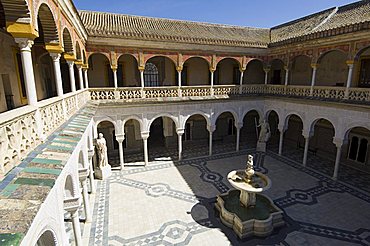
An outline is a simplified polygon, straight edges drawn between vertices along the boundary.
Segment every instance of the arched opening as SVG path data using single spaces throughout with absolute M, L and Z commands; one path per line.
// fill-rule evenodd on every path
M 312 69 L 311 66 L 311 60 L 308 56 L 300 55 L 302 56 L 298 56 L 293 59 L 290 71 L 290 80 L 289 84 L 294 85 L 310 86 L 311 84 Z
M 176 80 L 177 82 L 177 75 L 175 63 L 171 59 L 167 57 L 161 56 L 156 56 L 149 59 L 146 63 L 144 74 L 145 87 L 168 86 L 173 86 L 177 85 Z
M 354 70 L 356 73 L 354 77 L 355 81 L 354 86 L 356 86 L 362 88 L 370 88 L 370 47 L 367 47 L 359 52 L 356 57 L 356 61 L 355 65 Z
M 232 58 L 225 58 L 218 63 L 217 66 L 216 70 L 214 74 L 214 84 L 217 85 L 231 85 L 229 84 L 239 85 L 240 81 L 240 74 L 239 65 L 238 61 Z
M 49 54 L 45 47 L 46 44 L 59 42 L 58 31 L 54 19 L 52 12 L 46 4 L 41 4 L 38 13 L 37 17 L 39 37 L 34 40 L 34 44 L 32 50 L 32 54 L 34 58 L 34 69 L 36 85 L 36 88 L 38 100 L 41 100 L 53 97 L 57 95 L 55 82 L 55 78 L 52 59 Z
M 336 147 L 333 141 L 335 134 L 335 130 L 333 124 L 329 121 L 325 119 L 318 119 L 312 124 L 311 129 L 313 132 L 313 136 L 309 139 L 308 158 L 307 165 L 329 175 L 332 175 L 334 170 L 334 163 L 336 156 Z M 300 144 L 304 147 L 304 142 Z
M 218 117 L 215 124 L 216 125 L 216 129 L 213 133 L 213 137 L 212 138 L 215 151 L 219 146 L 221 150 L 222 148 L 224 151 L 227 146 L 226 151 L 235 150 L 236 140 L 236 134 L 235 119 L 232 113 L 228 112 L 225 112 L 218 116 Z
M 82 62 L 82 52 L 80 46 L 78 42 L 76 42 L 76 47 L 75 45 L 76 49 L 76 58 L 77 60 L 81 60 Z
M 282 150 L 284 154 L 284 155 L 288 155 L 292 158 L 301 161 L 303 157 L 303 152 L 305 141 L 304 137 L 302 136 L 303 126 L 303 122 L 301 118 L 297 115 L 293 114 L 287 117 L 285 121 L 286 129 L 284 133 L 283 140 L 283 146 Z
M 65 182 L 64 189 L 64 197 L 68 199 L 69 198 L 74 198 L 76 194 L 75 193 L 72 176 L 68 175 Z
M 178 145 L 177 146 L 178 141 L 175 122 L 169 117 L 164 116 L 155 119 L 150 126 L 150 134 L 148 140 L 149 160 L 156 160 L 159 158 L 170 158 L 176 156 Z
M 81 89 L 80 87 L 79 78 L 79 74 L 78 69 L 76 64 L 73 65 L 74 71 L 75 84 L 76 90 L 80 90 Z
M 119 57 L 118 61 L 117 78 L 118 86 L 121 87 L 140 87 L 140 74 L 138 69 L 138 65 L 137 61 L 135 57 L 129 54 L 123 54 L 123 55 Z
M 257 59 L 254 59 L 248 63 L 245 71 L 243 75 L 243 84 L 264 84 L 265 75 L 263 62 Z
M 184 134 L 182 138 L 184 143 L 184 152 L 183 156 L 194 157 L 194 153 L 199 156 L 208 155 L 208 150 L 209 132 L 207 129 L 207 120 L 204 115 L 198 114 L 194 114 L 188 118 L 185 124 L 185 130 Z
M 257 144 L 258 136 L 258 130 L 257 126 L 259 125 L 260 119 L 259 113 L 255 110 L 251 110 L 244 116 L 243 121 L 243 126 L 241 129 L 240 136 L 241 142 L 241 146 L 245 146 L 242 148 L 255 148 Z
M 83 152 L 81 151 L 79 152 L 78 163 L 78 168 L 80 169 L 85 168 L 85 164 Z
M 95 88 L 106 87 L 114 87 L 113 75 L 108 58 L 105 55 L 98 53 L 94 54 L 92 54 L 88 59 L 89 69 L 88 71 L 89 87 Z
M 109 121 L 103 121 L 98 124 L 97 129 L 98 134 L 102 133 L 106 141 L 107 150 L 108 158 L 108 162 L 112 167 L 116 167 L 120 166 L 119 156 L 119 152 L 118 142 L 116 141 L 115 132 L 115 127 L 113 123 Z M 98 161 L 97 158 L 95 163 L 98 163 L 99 159 Z M 94 152 L 97 153 L 97 150 Z
M 271 134 L 271 136 L 267 144 L 270 149 L 276 152 L 278 152 L 278 148 L 279 142 L 280 132 L 278 128 L 279 122 L 279 117 L 277 113 L 273 110 L 271 110 L 267 115 L 267 122 L 269 123 Z
M 69 31 L 67 28 L 64 28 L 63 33 L 63 42 L 64 52 L 68 54 L 72 54 L 74 53 L 73 44 L 70 32 Z
M 40 236 L 36 243 L 36 246 L 55 246 L 57 245 L 57 241 L 55 236 L 53 232 L 49 230 L 47 230 Z
M 333 50 L 322 55 L 319 60 L 319 64 L 317 72 L 316 80 L 315 85 L 320 86 L 345 86 L 347 78 L 348 72 L 348 67 L 346 63 L 347 57 L 345 53 L 337 50 Z
M 2 4 L 0 0 L 0 27 L 1 29 L 5 29 L 6 25 L 6 23 L 5 12 Z
M 61 56 L 60 62 L 60 66 L 63 85 L 63 91 L 64 93 L 68 93 L 72 91 L 71 87 L 69 71 L 69 67 L 66 60 L 65 61 L 64 56 Z M 65 54 L 73 55 L 74 53 L 73 43 L 72 40 L 71 35 L 68 29 L 64 27 L 63 32 L 63 45 Z
M 362 127 L 354 127 L 349 130 L 346 134 L 347 141 L 342 148 L 342 153 L 341 158 L 342 162 L 346 164 L 351 167 L 354 167 L 362 171 L 370 172 L 370 158 L 369 154 L 370 148 L 370 130 L 366 128 Z
M 183 66 L 182 75 L 182 85 L 185 86 L 209 85 L 210 85 L 210 77 L 209 64 L 204 58 L 196 57 L 192 57 L 185 61 L 185 62 Z
M 124 127 L 125 139 L 123 143 L 125 163 L 141 162 L 144 160 L 143 147 L 143 141 L 141 135 L 141 129 L 139 120 L 131 119 L 127 121 L 126 120 Z
M 271 64 L 270 71 L 270 84 L 277 85 L 279 85 L 284 84 L 285 76 L 284 62 L 282 60 L 278 59 L 275 59 L 271 61 L 270 66 Z

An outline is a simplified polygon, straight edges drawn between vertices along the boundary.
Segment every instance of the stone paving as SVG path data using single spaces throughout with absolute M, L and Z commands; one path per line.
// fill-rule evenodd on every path
M 238 153 L 218 154 L 211 157 L 202 157 L 176 162 L 169 159 L 152 161 L 147 167 L 126 167 L 121 171 L 115 171 L 110 179 L 99 182 L 94 207 L 93 222 L 84 235 L 85 245 L 370 245 L 370 196 L 368 183 L 363 183 L 361 188 L 343 181 L 333 181 L 330 177 L 311 168 L 303 168 L 299 162 L 279 156 L 271 152 L 265 157 L 265 163 L 260 169 L 272 179 L 272 188 L 266 192 L 285 213 L 286 225 L 267 238 L 252 238 L 242 241 L 237 238 L 230 229 L 224 226 L 216 215 L 214 207 L 216 196 L 231 188 L 225 177 L 231 170 L 244 168 L 248 149 Z

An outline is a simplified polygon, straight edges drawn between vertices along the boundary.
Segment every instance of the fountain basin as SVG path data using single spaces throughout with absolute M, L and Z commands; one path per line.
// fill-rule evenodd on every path
M 270 198 L 261 194 L 256 194 L 256 206 L 250 207 L 244 206 L 240 201 L 241 190 L 232 190 L 228 192 L 217 196 L 216 208 L 219 212 L 222 223 L 231 228 L 232 228 L 239 238 L 243 239 L 252 236 L 264 237 L 270 235 L 274 229 L 283 226 L 285 223 L 283 219 L 283 211 L 274 204 Z

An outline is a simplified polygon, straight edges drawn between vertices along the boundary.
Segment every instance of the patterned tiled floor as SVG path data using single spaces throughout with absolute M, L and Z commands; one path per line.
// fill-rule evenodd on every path
M 168 159 L 151 162 L 148 167 L 126 167 L 121 171 L 115 171 L 110 179 L 99 182 L 94 207 L 93 222 L 89 231 L 84 233 L 85 244 L 92 245 L 280 245 L 370 245 L 370 200 L 369 187 L 356 188 L 351 184 L 345 182 L 335 182 L 327 176 L 310 168 L 303 168 L 300 163 L 276 156 L 272 153 L 266 156 L 264 165 L 260 169 L 272 179 L 272 188 L 266 192 L 285 213 L 286 225 L 268 238 L 253 238 L 243 241 L 238 240 L 231 230 L 223 225 L 215 215 L 214 204 L 216 195 L 224 192 L 231 188 L 225 177 L 231 170 L 244 168 L 247 152 L 246 150 L 238 154 L 224 154 L 188 160 L 177 163 Z

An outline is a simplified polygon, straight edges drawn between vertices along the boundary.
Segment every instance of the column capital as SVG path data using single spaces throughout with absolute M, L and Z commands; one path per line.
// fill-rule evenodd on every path
M 347 60 L 346 63 L 349 67 L 350 66 L 352 65 L 353 66 L 355 62 L 354 60 Z
M 27 38 L 15 38 L 15 41 L 18 45 L 21 50 L 22 51 L 26 51 L 31 52 L 31 49 L 34 43 L 35 42 L 31 39 Z
M 278 131 L 279 129 L 280 133 L 284 133 L 287 129 L 287 128 L 288 127 L 283 124 L 279 124 L 278 127 Z
M 216 125 L 207 125 L 207 129 L 210 133 L 215 131 L 216 129 Z
M 145 70 L 145 66 L 139 66 L 138 69 L 140 72 L 144 72 Z
M 74 54 L 70 54 L 66 53 L 64 54 L 64 58 L 67 62 L 70 61 L 74 61 L 72 62 L 76 61 L 76 58 Z
M 339 138 L 335 137 L 333 138 L 333 142 L 336 146 L 338 148 L 343 147 L 341 146 L 345 143 L 344 139 Z
M 267 73 L 270 71 L 270 68 L 263 68 L 264 72 Z
M 213 73 L 217 70 L 215 68 L 211 68 L 208 70 L 212 73 Z
M 49 53 L 49 54 L 54 62 L 59 62 L 61 57 L 61 54 L 59 53 Z
M 115 136 L 117 141 L 120 143 L 122 143 L 125 139 L 125 134 L 118 134 Z
M 74 63 L 74 61 L 72 60 L 66 60 L 67 63 L 69 67 L 73 67 Z
M 112 68 L 113 72 L 116 72 L 118 68 L 118 66 L 116 65 L 111 65 L 111 70 Z
M 237 129 L 241 129 L 243 126 L 243 122 L 235 122 L 235 126 Z
M 318 68 L 319 64 L 317 63 L 311 63 L 311 68 L 316 69 Z
M 239 71 L 242 73 L 244 73 L 246 69 L 244 66 L 244 68 L 240 68 L 239 66 Z
M 177 130 L 176 128 L 176 133 L 179 135 L 183 135 L 185 131 L 186 130 L 182 128 L 178 128 Z
M 289 67 L 288 66 L 284 66 L 284 70 L 287 71 L 289 71 Z
M 183 68 L 183 66 L 177 66 L 176 68 L 177 72 L 182 72 Z
M 147 140 L 149 138 L 150 134 L 150 132 L 146 131 L 145 132 L 141 132 L 141 136 L 143 140 Z

